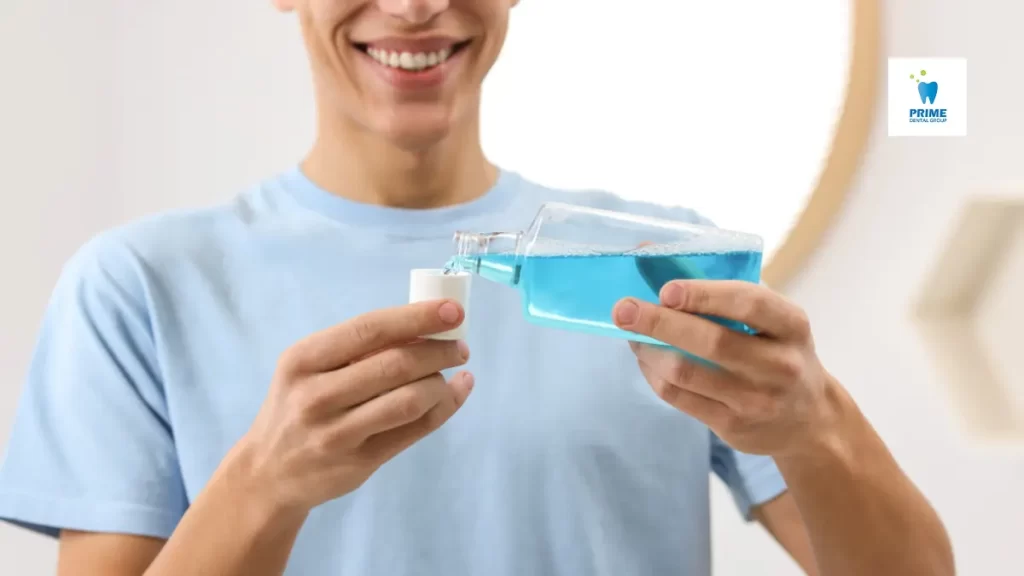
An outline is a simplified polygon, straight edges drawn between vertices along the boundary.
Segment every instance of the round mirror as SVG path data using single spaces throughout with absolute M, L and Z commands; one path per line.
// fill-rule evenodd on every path
M 633 0 L 629 3 L 562 0 L 555 2 L 522 2 L 513 10 L 507 47 L 485 84 L 482 132 L 485 149 L 494 162 L 551 186 L 610 190 L 626 198 L 694 208 L 722 227 L 756 233 L 765 239 L 765 281 L 776 286 L 785 282 L 812 248 L 838 204 L 866 135 L 875 65 L 874 0 L 789 0 L 782 3 L 746 2 L 741 10 L 732 3 Z

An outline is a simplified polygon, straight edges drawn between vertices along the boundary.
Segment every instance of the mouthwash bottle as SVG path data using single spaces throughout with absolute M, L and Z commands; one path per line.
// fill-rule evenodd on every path
M 467 271 L 487 280 L 518 289 L 521 293 L 524 316 L 529 321 L 539 325 L 664 346 L 662 342 L 618 328 L 612 320 L 612 308 L 623 297 L 632 297 L 657 304 L 661 288 L 670 281 L 680 279 L 710 279 L 760 281 L 763 243 L 759 236 L 699 225 L 560 203 L 549 203 L 542 206 L 529 228 L 522 231 L 481 233 L 456 232 L 457 253 L 446 265 L 447 271 Z M 732 320 L 709 318 L 732 329 L 751 333 L 749 327 Z

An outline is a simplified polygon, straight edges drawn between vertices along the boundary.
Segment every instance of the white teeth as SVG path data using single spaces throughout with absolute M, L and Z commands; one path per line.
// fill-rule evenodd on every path
M 442 64 L 450 57 L 452 52 L 451 48 L 447 48 L 434 52 L 421 52 L 417 53 L 388 51 L 370 47 L 367 51 L 368 55 L 380 64 L 394 68 L 417 71 L 433 67 Z

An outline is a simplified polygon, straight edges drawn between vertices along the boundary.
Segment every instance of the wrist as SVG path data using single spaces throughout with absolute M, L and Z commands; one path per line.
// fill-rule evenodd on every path
M 811 424 L 801 438 L 779 454 L 773 455 L 778 465 L 789 470 L 810 470 L 819 469 L 824 466 L 846 466 L 852 464 L 856 458 L 857 447 L 867 429 L 864 418 L 858 407 L 849 394 L 833 377 L 827 376 L 822 395 Z
M 309 508 L 300 502 L 287 498 L 285 492 L 279 489 L 273 477 L 267 473 L 265 464 L 250 444 L 243 438 L 228 454 L 223 461 L 214 478 L 231 493 L 235 499 L 249 511 L 249 521 L 269 531 L 301 527 L 309 513 Z

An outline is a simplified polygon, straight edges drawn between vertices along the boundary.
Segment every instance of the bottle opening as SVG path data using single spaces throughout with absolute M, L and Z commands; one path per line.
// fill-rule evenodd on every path
M 455 274 L 461 272 L 468 272 L 479 275 L 489 280 L 510 285 L 518 283 L 520 266 L 518 257 L 522 233 L 509 233 L 505 232 L 485 233 L 465 232 L 456 232 L 453 240 L 456 246 L 456 253 L 444 266 L 445 274 Z

